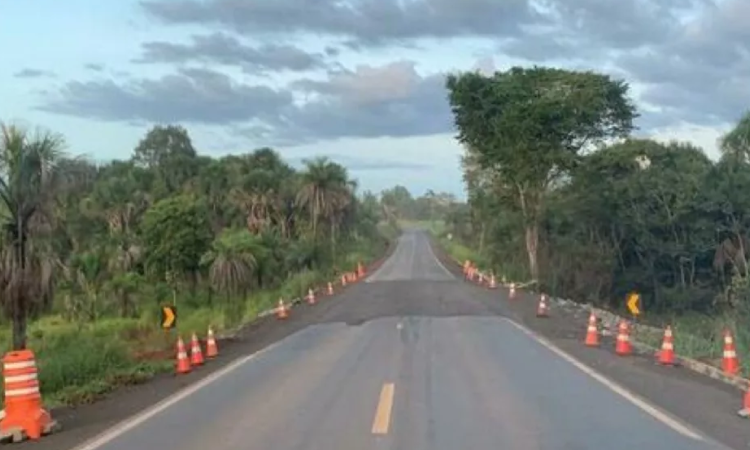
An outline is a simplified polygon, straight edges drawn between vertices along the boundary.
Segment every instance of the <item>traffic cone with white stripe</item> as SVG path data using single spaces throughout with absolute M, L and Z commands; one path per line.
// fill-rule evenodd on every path
M 739 371 L 739 363 L 734 342 L 733 337 L 730 331 L 726 330 L 724 334 L 724 344 L 722 366 L 724 373 L 728 375 L 736 375 Z
M 597 326 L 597 319 L 595 315 L 592 310 L 589 318 L 587 327 L 587 331 L 584 343 L 587 346 L 591 347 L 595 347 L 599 346 L 599 336 Z
M 515 283 L 510 283 L 509 292 L 509 298 L 511 299 L 515 298 L 516 294 L 516 288 Z
M 331 282 L 328 282 L 327 285 L 327 294 L 329 295 L 333 295 L 334 293 L 334 291 L 333 286 Z
M 345 287 L 347 284 L 347 279 L 346 275 L 342 275 L 341 278 L 341 283 L 342 287 Z
M 746 418 L 750 417 L 750 389 L 746 389 L 743 398 L 743 407 L 742 409 L 738 411 L 738 415 L 742 417 Z
M 542 293 L 540 297 L 536 314 L 537 317 L 548 317 L 548 311 L 547 298 L 546 294 Z
M 191 366 L 187 351 L 184 342 L 181 337 L 178 337 L 176 348 L 177 348 L 176 374 L 186 374 L 191 372 Z
M 210 359 L 214 358 L 218 356 L 218 347 L 214 335 L 213 331 L 211 327 L 209 327 L 208 330 L 206 346 L 206 357 Z
M 663 342 L 659 354 L 658 360 L 659 364 L 666 365 L 674 365 L 675 363 L 674 347 L 672 331 L 670 326 L 667 326 L 664 332 Z
M 43 408 L 34 353 L 29 350 L 20 350 L 7 353 L 3 359 L 4 397 L 4 404 L 5 408 L 0 423 L 0 440 L 4 442 L 9 441 L 15 443 L 20 442 L 26 439 L 36 440 L 58 428 L 57 422 L 52 419 L 48 411 Z
M 496 279 L 494 274 L 492 274 L 490 275 L 489 288 L 491 289 L 495 289 L 497 288 L 497 284 Z
M 200 366 L 204 364 L 204 360 L 200 343 L 195 332 L 194 334 L 193 332 L 191 342 L 191 360 L 190 362 L 192 366 Z
M 630 342 L 629 333 L 629 325 L 627 321 L 623 320 L 619 323 L 618 332 L 616 343 L 615 353 L 621 356 L 626 356 L 632 354 L 632 347 Z
M 289 314 L 285 305 L 283 299 L 280 298 L 278 303 L 277 312 L 277 317 L 280 321 L 281 320 L 288 318 Z
M 306 297 L 307 301 L 309 305 L 314 305 L 316 302 L 315 295 L 312 289 L 308 289 L 308 293 Z

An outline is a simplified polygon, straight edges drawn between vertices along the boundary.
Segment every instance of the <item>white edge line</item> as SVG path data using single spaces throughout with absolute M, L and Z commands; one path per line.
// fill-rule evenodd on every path
M 455 275 L 447 269 L 434 252 L 431 239 L 428 236 L 428 248 L 430 252 L 430 253 L 435 261 L 445 272 L 445 273 L 449 275 L 452 280 L 456 279 Z
M 252 354 L 243 357 L 235 361 L 202 379 L 182 389 L 152 406 L 142 411 L 135 414 L 101 433 L 78 447 L 74 447 L 70 450 L 95 450 L 110 442 L 179 402 L 190 396 L 264 353 L 279 345 L 283 341 L 278 341 Z
M 687 437 L 700 441 L 705 441 L 705 438 L 665 412 L 652 405 L 645 400 L 581 362 L 577 359 L 559 348 L 543 337 L 525 327 L 507 318 L 505 320 L 535 340 L 540 344 L 587 375 L 599 382 L 609 389 L 657 420 L 677 432 Z
M 364 281 L 365 283 L 369 283 L 378 281 L 377 278 L 380 273 L 384 270 L 384 268 L 397 252 L 402 243 L 402 238 L 404 235 L 403 233 L 397 238 L 396 247 L 391 254 L 384 260 L 382 262 L 378 268 L 372 273 L 367 276 Z

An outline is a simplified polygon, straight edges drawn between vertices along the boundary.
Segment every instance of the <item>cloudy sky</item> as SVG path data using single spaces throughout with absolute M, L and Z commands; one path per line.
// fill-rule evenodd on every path
M 200 153 L 219 155 L 270 145 L 294 162 L 313 155 L 327 155 L 347 165 L 364 188 L 378 190 L 400 182 L 419 195 L 429 188 L 462 194 L 458 159 L 462 149 L 456 144 L 443 83 L 444 73 L 457 70 L 504 70 L 513 65 L 545 65 L 602 70 L 628 81 L 641 108 L 640 134 L 692 141 L 716 156 L 716 140 L 750 105 L 750 0 L 116 0 L 67 0 L 63 2 L 4 1 L 0 21 L 0 41 L 5 44 L 0 80 L 0 119 L 47 127 L 66 134 L 71 152 L 99 159 L 125 158 L 152 123 L 180 123 L 188 128 Z

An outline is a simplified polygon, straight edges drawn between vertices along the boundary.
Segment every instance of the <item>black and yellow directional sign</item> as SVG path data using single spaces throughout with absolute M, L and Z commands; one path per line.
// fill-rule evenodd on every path
M 162 306 L 161 323 L 163 329 L 171 329 L 175 327 L 177 322 L 177 311 L 175 306 L 169 305 Z
M 627 307 L 632 315 L 636 316 L 640 315 L 641 311 L 641 299 L 639 294 L 635 292 L 632 292 L 628 295 L 626 303 Z

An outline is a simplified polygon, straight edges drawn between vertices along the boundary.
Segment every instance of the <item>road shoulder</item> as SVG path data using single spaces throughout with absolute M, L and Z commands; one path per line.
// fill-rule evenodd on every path
M 750 424 L 735 413 L 741 408 L 742 392 L 733 387 L 694 372 L 677 367 L 665 367 L 658 365 L 652 355 L 635 355 L 621 358 L 614 353 L 614 339 L 604 336 L 600 348 L 594 349 L 583 346 L 587 316 L 581 310 L 565 309 L 552 309 L 549 318 L 536 318 L 536 310 L 538 298 L 536 294 L 519 291 L 515 300 L 508 300 L 507 289 L 490 290 L 466 282 L 466 288 L 472 291 L 472 297 L 482 298 L 495 314 L 506 316 L 543 337 L 561 350 L 657 407 L 665 411 L 704 434 L 732 448 L 747 448 L 750 444 Z M 456 275 L 462 276 L 461 269 L 442 247 L 433 241 L 433 250 L 444 265 Z
M 259 318 L 244 326 L 231 337 L 222 339 L 218 342 L 220 353 L 218 358 L 186 375 L 160 374 L 142 384 L 120 387 L 94 403 L 71 407 L 66 406 L 52 409 L 51 414 L 63 427 L 61 431 L 34 442 L 28 441 L 15 446 L 19 448 L 32 447 L 36 450 L 66 450 L 73 449 L 136 414 L 194 384 L 223 368 L 240 358 L 257 352 L 311 325 L 322 322 L 351 295 L 350 291 L 358 285 L 354 284 L 332 297 L 326 298 L 313 307 L 301 305 L 293 309 L 290 318 L 282 322 L 271 316 Z M 392 253 L 397 245 L 394 241 L 386 250 L 383 256 L 368 266 L 368 273 L 377 269 Z

